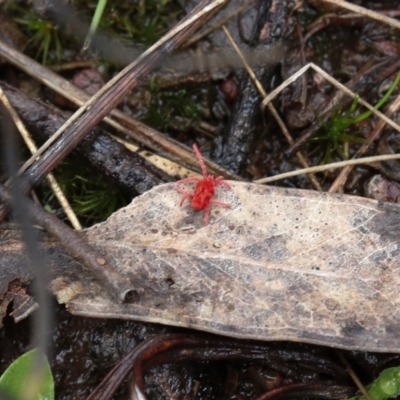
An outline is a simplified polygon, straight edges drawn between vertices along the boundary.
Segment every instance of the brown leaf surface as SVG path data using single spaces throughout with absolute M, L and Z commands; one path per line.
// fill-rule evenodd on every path
M 117 260 L 121 273 L 131 279 L 137 289 L 137 296 L 131 304 L 114 304 L 97 281 L 68 269 L 68 278 L 60 272 L 51 285 L 61 302 L 66 302 L 71 312 L 81 315 L 133 319 L 194 328 L 230 336 L 265 340 L 284 339 L 373 351 L 398 351 L 400 346 L 399 267 L 400 252 L 399 235 L 400 206 L 362 198 L 264 186 L 246 183 L 232 182 L 233 190 L 218 189 L 216 199 L 233 204 L 232 210 L 213 206 L 209 225 L 202 226 L 203 212 L 193 211 L 188 204 L 178 208 L 180 196 L 171 184 L 161 185 L 134 200 L 130 205 L 114 214 L 105 222 L 86 231 L 90 242 L 98 247 L 103 247 Z

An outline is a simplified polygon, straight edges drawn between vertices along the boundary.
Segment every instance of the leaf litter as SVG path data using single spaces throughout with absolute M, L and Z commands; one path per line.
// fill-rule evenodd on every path
M 130 319 L 192 328 L 238 338 L 269 340 L 291 340 L 365 351 L 397 351 L 400 346 L 399 329 L 400 325 L 399 270 L 400 251 L 399 236 L 400 206 L 357 197 L 267 186 L 230 181 L 233 191 L 217 190 L 215 199 L 232 204 L 232 209 L 217 207 L 211 209 L 209 224 L 203 225 L 203 212 L 194 211 L 189 205 L 179 208 L 180 194 L 174 190 L 174 184 L 160 185 L 133 200 L 131 204 L 115 213 L 107 221 L 84 231 L 91 243 L 114 258 L 120 271 L 137 289 L 129 304 L 116 304 L 102 286 L 76 263 L 67 263 L 53 275 L 51 287 L 60 302 L 65 303 L 72 314 L 96 317 Z

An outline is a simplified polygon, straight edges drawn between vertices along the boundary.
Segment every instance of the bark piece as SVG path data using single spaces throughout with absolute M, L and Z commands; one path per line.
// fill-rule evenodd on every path
M 134 193 L 140 194 L 161 183 L 170 180 L 169 176 L 148 162 L 138 154 L 130 151 L 107 134 L 96 128 L 77 146 L 76 152 L 89 161 L 93 167 L 116 184 Z M 68 120 L 67 114 L 54 107 L 32 98 L 20 91 L 0 81 L 0 86 L 28 129 L 35 138 L 46 140 Z

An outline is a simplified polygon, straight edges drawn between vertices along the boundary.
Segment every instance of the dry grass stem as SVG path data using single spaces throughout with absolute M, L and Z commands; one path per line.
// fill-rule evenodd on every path
M 264 99 L 262 103 L 263 108 L 265 100 L 268 96 L 254 72 L 247 61 L 231 35 L 225 26 L 222 27 L 229 40 L 231 44 L 237 53 L 242 62 L 260 94 Z M 286 139 L 291 146 L 294 142 L 294 141 L 280 116 L 274 106 L 270 102 L 267 106 L 269 110 L 277 122 L 281 129 Z M 315 189 L 322 192 L 322 188 L 317 179 L 314 175 L 310 174 L 309 173 L 309 177 Z M 296 155 L 300 163 L 304 168 L 308 168 L 307 162 L 304 156 L 299 151 Z
M 354 382 L 366 400 L 372 400 L 364 385 L 361 382 L 356 374 L 354 370 L 345 357 L 342 352 L 338 351 L 335 351 L 343 365 L 346 367 L 347 371 Z
M 256 1 L 252 0 L 248 2 L 239 7 L 234 11 L 222 19 L 212 26 L 197 35 L 194 36 L 184 44 L 183 48 L 189 47 L 190 46 L 207 36 L 211 33 L 220 28 L 231 19 L 242 12 L 252 4 Z
M 65 131 L 68 128 L 74 124 L 90 107 L 119 81 L 128 74 L 144 59 L 161 47 L 176 35 L 202 17 L 216 8 L 223 4 L 227 0 L 215 0 L 214 2 L 205 7 L 199 12 L 174 29 L 170 31 L 158 41 L 139 56 L 135 61 L 130 64 L 112 79 L 105 84 L 99 91 L 86 102 L 71 116 L 69 120 L 58 129 L 41 147 L 32 157 L 25 162 L 18 172 L 18 176 L 24 172 L 34 163 L 38 156 L 42 155 Z
M 202 175 L 187 168 L 175 162 L 147 150 L 140 150 L 140 147 L 111 134 L 110 135 L 111 137 L 126 147 L 130 151 L 138 154 L 152 164 L 169 175 L 183 179 L 189 177 L 202 177 Z
M 53 174 L 49 174 L 46 178 L 50 186 L 58 200 L 65 213 L 67 217 L 70 221 L 74 229 L 78 230 L 83 229 L 78 219 L 71 206 L 57 182 Z M 26 129 L 18 114 L 10 103 L 8 99 L 3 91 L 0 86 L 0 99 L 4 105 L 7 109 L 30 152 L 33 154 L 37 151 L 37 147 L 28 131 Z
M 252 182 L 262 184 L 264 183 L 268 183 L 288 178 L 305 174 L 310 173 L 324 172 L 328 170 L 363 164 L 371 164 L 379 162 L 400 159 L 400 154 L 390 154 L 388 155 L 383 155 L 367 157 L 349 160 L 338 162 L 317 166 L 307 168 L 289 172 L 270 177 L 259 179 Z
M 343 0 L 323 0 L 324 2 L 336 5 L 351 11 L 358 13 L 362 15 L 386 24 L 398 29 L 400 29 L 400 22 L 395 19 L 386 16 L 382 14 L 368 9 L 348 2 Z
M 374 129 L 371 133 L 368 139 L 368 142 L 361 146 L 354 156 L 356 159 L 364 154 L 365 154 L 369 147 L 380 134 L 386 125 L 384 121 L 380 120 L 376 125 Z M 335 180 L 328 191 L 328 192 L 332 193 L 337 192 L 344 183 L 352 170 L 352 166 L 348 166 L 343 169 L 339 175 Z M 400 106 L 400 96 L 398 96 L 392 103 L 389 107 L 385 115 L 389 117 L 397 111 Z
M 275 89 L 264 99 L 262 104 L 264 107 L 268 105 L 275 96 L 292 83 L 298 78 L 306 72 L 310 68 L 316 71 L 333 85 L 340 90 L 341 90 L 353 98 L 357 95 L 345 86 L 332 77 L 319 67 L 313 63 L 309 63 L 300 69 Z M 396 123 L 390 119 L 384 114 L 365 101 L 361 98 L 358 98 L 358 102 L 377 116 L 385 122 L 396 130 L 400 132 L 400 126 Z
M 181 159 L 185 162 L 193 166 L 197 165 L 197 160 L 193 152 L 179 143 L 174 141 L 155 130 L 127 115 L 117 109 L 113 109 L 110 114 L 119 121 L 106 116 L 103 121 L 123 134 L 131 137 L 134 141 L 139 143 L 155 152 L 159 152 L 161 149 Z M 10 62 L 45 85 L 77 105 L 82 106 L 90 97 L 88 94 L 65 79 L 16 50 L 12 48 L 0 40 L 0 54 Z M 233 174 L 217 164 L 208 160 L 204 160 L 209 170 L 216 175 L 222 175 L 231 179 L 240 180 L 240 177 Z

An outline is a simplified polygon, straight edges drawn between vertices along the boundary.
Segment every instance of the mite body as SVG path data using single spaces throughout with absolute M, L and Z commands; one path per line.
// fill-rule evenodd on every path
M 212 199 L 214 195 L 216 186 L 220 185 L 224 186 L 230 190 L 232 189 L 228 182 L 226 182 L 222 176 L 216 178 L 208 173 L 200 152 L 196 144 L 194 144 L 193 148 L 200 165 L 203 174 L 203 178 L 193 177 L 177 181 L 177 186 L 174 188 L 183 195 L 180 202 L 180 206 L 182 206 L 186 199 L 190 199 L 190 204 L 192 208 L 198 211 L 205 210 L 204 220 L 203 221 L 205 226 L 208 222 L 211 205 L 218 205 L 223 207 L 230 208 L 231 204 L 218 201 Z M 194 192 L 192 193 L 178 186 L 181 183 L 195 182 L 196 184 Z

